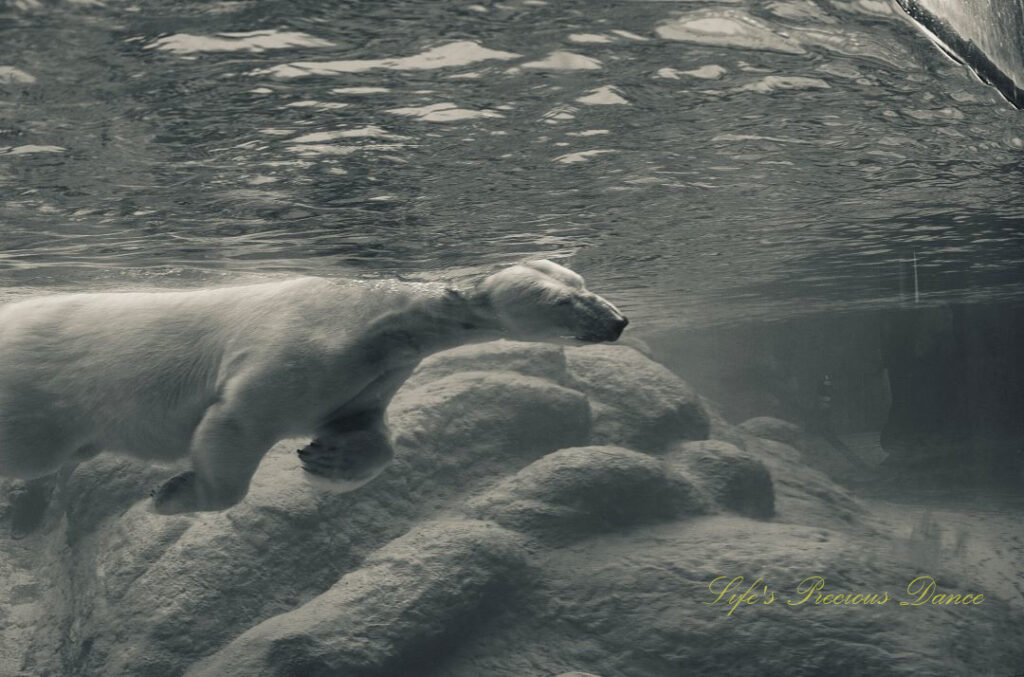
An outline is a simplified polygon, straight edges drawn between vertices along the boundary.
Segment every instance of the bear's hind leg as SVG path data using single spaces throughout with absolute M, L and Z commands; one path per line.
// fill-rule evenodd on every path
M 0 426 L 0 475 L 27 480 L 49 476 L 59 471 L 63 466 L 79 462 L 78 454 L 82 450 L 95 448 L 80 437 L 74 426 L 65 421 L 46 421 L 41 418 L 18 421 L 16 425 Z
M 58 481 L 58 473 L 27 480 L 15 480 L 10 488 L 9 497 L 10 533 L 13 538 L 20 539 L 36 531 L 43 522 L 49 505 L 51 496 Z
M 0 473 L 18 478 L 12 481 L 7 496 L 11 535 L 15 538 L 22 538 L 37 530 L 43 521 L 55 487 L 66 480 L 78 463 L 99 454 L 99 447 L 91 444 L 78 445 L 68 442 L 59 426 L 44 430 L 32 429 L 31 433 L 17 436 L 7 434 L 4 439 L 6 443 L 0 453 Z

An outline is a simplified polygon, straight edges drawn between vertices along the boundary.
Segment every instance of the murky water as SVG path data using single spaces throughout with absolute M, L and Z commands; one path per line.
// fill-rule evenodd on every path
M 1020 293 L 1024 237 L 1021 183 L 1024 128 L 1019 112 L 929 43 L 894 5 L 884 1 L 470 2 L 319 3 L 302 0 L 243 2 L 12 1 L 0 13 L 0 284 L 6 296 L 45 289 L 192 285 L 283 273 L 430 278 L 468 274 L 526 256 L 548 256 L 567 262 L 634 317 L 634 327 L 702 326 L 734 319 L 885 305 L 898 297 L 908 262 L 915 257 L 922 298 L 991 297 Z

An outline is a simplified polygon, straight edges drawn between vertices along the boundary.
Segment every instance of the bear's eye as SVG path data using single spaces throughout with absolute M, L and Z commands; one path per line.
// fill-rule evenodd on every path
M 574 300 L 570 297 L 562 297 L 556 301 L 555 305 L 560 306 L 564 306 L 571 305 Z

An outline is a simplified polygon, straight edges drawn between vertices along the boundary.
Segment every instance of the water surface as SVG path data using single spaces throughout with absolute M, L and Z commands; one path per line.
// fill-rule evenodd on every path
M 892 2 L 877 0 L 767 0 L 589 3 L 572 1 L 324 3 L 295 0 L 240 2 L 14 0 L 0 13 L 0 286 L 6 296 L 56 289 L 199 285 L 294 273 L 426 279 L 473 274 L 522 257 L 551 257 L 570 264 L 632 316 L 635 327 L 701 326 L 747 318 L 884 306 L 907 294 L 907 263 L 916 259 L 919 300 L 1017 296 L 1024 245 L 1020 114 L 964 68 L 937 51 Z

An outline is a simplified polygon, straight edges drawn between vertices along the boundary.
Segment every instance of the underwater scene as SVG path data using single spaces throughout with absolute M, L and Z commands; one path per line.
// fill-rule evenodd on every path
M 674 677 L 678 675 L 1015 675 L 1024 673 L 1024 70 L 1024 0 L 389 0 L 0 0 L 0 677 L 146 675 Z

